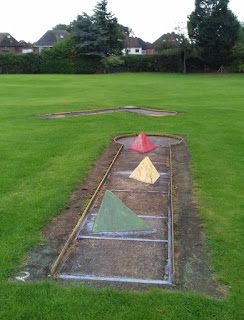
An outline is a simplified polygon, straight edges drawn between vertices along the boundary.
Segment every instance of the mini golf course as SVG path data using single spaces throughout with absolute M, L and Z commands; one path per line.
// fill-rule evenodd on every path
M 43 118 L 61 118 L 75 116 L 81 116 L 95 114 L 111 113 L 116 112 L 127 112 L 139 114 L 139 115 L 156 116 L 176 115 L 178 113 L 177 112 L 165 110 L 158 110 L 143 108 L 135 106 L 125 106 L 125 107 L 106 109 L 91 110 L 83 111 L 76 111 L 72 112 L 56 113 L 50 114 L 38 115 L 38 117 Z
M 208 251 L 202 245 L 204 238 L 196 211 L 192 202 L 192 184 L 187 147 L 182 137 L 173 135 L 140 133 L 118 136 L 101 157 L 94 169 L 97 176 L 94 181 L 94 172 L 88 178 L 88 185 L 81 185 L 77 193 L 70 197 L 86 204 L 81 212 L 77 212 L 78 205 L 71 201 L 71 210 L 65 211 L 47 227 L 44 233 L 47 243 L 38 247 L 30 253 L 26 264 L 13 278 L 18 281 L 36 281 L 50 277 L 64 283 L 76 282 L 98 288 L 111 286 L 118 289 L 141 289 L 155 287 L 184 290 L 189 288 L 218 297 L 222 296 L 221 291 L 209 270 Z M 123 107 L 124 111 L 134 111 L 151 116 L 175 115 L 175 112 L 159 112 L 137 107 Z M 80 113 L 49 114 L 38 116 L 42 118 L 74 116 L 90 114 L 91 110 Z M 109 113 L 110 109 L 95 111 L 91 113 Z M 90 195 L 83 197 L 86 189 Z M 120 107 L 111 112 L 121 111 Z M 82 216 L 76 219 L 76 213 Z M 176 211 L 173 215 L 173 206 Z M 98 184 L 94 185 L 96 179 Z
M 172 211 L 171 145 L 178 144 L 183 140 L 179 137 L 174 136 L 150 135 L 146 136 L 142 132 L 138 137 L 134 136 L 117 137 L 116 141 L 122 145 L 106 175 L 99 187 L 94 198 L 76 226 L 74 239 L 70 238 L 65 248 L 54 265 L 52 272 L 58 279 L 74 279 L 84 280 L 149 283 L 156 284 L 172 284 L 174 277 L 174 257 Z
M 243 169 L 243 75 L 212 75 L 132 74 L 93 75 L 1 75 L 1 193 L 1 260 L 0 319 L 7 319 L 126 319 L 130 320 L 141 319 L 243 319 L 243 229 L 243 198 L 242 193 Z M 111 147 L 116 134 L 142 132 L 174 133 L 182 137 L 183 143 L 172 147 L 174 223 L 174 285 L 141 284 L 141 287 L 153 289 L 144 291 L 112 290 L 126 283 L 107 281 L 83 281 L 88 285 L 82 286 L 82 280 L 77 280 L 77 285 L 69 285 L 69 279 L 49 279 L 50 268 L 62 249 L 117 151 Z M 150 108 L 175 110 L 181 114 L 174 117 L 150 117 L 124 112 L 117 112 L 84 117 L 72 117 L 42 120 L 34 115 L 104 108 L 112 108 L 125 105 L 146 106 Z M 222 288 L 224 299 L 218 300 L 211 298 L 217 296 L 204 289 L 204 284 L 211 284 L 215 279 Z M 200 266 L 207 260 L 198 253 L 205 249 L 210 254 L 208 268 L 211 274 L 207 281 L 202 277 L 204 269 Z M 109 289 L 93 290 L 92 285 L 96 288 L 110 287 Z M 23 280 L 16 281 L 13 274 L 19 272 L 16 276 Z M 134 282 L 134 289 L 139 288 L 139 284 Z M 197 216 L 199 222 L 191 224 Z M 167 290 L 154 289 L 156 286 Z M 193 208 L 189 208 L 189 203 L 193 203 Z

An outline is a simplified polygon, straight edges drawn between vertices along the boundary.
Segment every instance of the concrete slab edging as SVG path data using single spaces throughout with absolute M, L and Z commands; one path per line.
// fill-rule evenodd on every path
M 154 109 L 143 107 L 130 106 L 126 106 L 124 107 L 109 108 L 99 109 L 85 110 L 55 113 L 49 114 L 45 114 L 37 115 L 37 117 L 42 118 L 53 118 L 70 117 L 74 116 L 95 115 L 107 113 L 120 112 L 136 113 L 140 115 L 144 115 L 156 117 L 171 115 L 175 115 L 179 114 L 175 111 L 165 110 Z M 144 110 L 145 114 L 142 113 Z M 154 113 L 156 114 L 151 114 Z

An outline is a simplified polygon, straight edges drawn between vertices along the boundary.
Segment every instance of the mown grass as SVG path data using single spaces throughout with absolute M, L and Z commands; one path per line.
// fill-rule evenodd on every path
M 112 75 L 79 75 L 75 76 L 51 75 L 0 75 L 0 193 L 1 197 L 0 208 L 0 319 L 186 319 L 244 319 L 244 267 L 243 164 L 243 125 L 244 75 L 223 75 L 129 74 L 114 74 Z M 90 167 L 115 134 L 142 132 L 140 131 L 187 135 L 188 144 L 192 154 L 192 166 L 194 173 L 194 179 L 199 188 L 199 212 L 207 233 L 207 242 L 212 251 L 213 268 L 217 279 L 229 290 L 225 300 L 217 301 L 196 293 L 170 292 L 159 290 L 153 290 L 146 292 L 119 292 L 112 290 L 103 290 L 97 291 L 83 287 L 61 286 L 52 281 L 31 284 L 15 283 L 8 280 L 9 275 L 19 267 L 27 252 L 41 241 L 40 231 L 53 216 L 57 215 L 66 205 L 71 192 L 87 175 Z M 35 117 L 37 114 L 121 106 L 132 105 L 179 111 L 179 116 L 156 118 L 126 113 L 117 113 L 45 120 Z

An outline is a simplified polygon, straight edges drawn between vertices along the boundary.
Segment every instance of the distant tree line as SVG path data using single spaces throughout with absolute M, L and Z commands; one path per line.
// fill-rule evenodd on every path
M 183 72 L 186 72 L 186 61 L 192 58 L 197 58 L 203 62 L 206 70 L 219 70 L 223 69 L 223 66 L 232 66 L 232 71 L 243 71 L 244 51 L 244 25 L 239 23 L 238 19 L 228 8 L 229 0 L 195 0 L 195 9 L 188 17 L 187 25 L 188 37 L 178 27 L 178 39 L 174 42 L 170 41 L 158 42 L 155 45 L 155 49 L 161 54 L 179 54 L 182 56 L 183 66 Z
M 236 17 L 228 7 L 229 0 L 195 0 L 195 9 L 188 18 L 188 32 L 190 38 L 198 49 L 202 58 L 207 65 L 213 68 L 217 68 L 230 63 L 230 57 L 232 49 L 238 38 L 238 33 L 240 25 Z
M 107 9 L 107 0 L 102 0 L 95 6 L 92 16 L 88 15 L 84 12 L 68 25 L 62 24 L 56 25 L 54 29 L 68 30 L 72 34 L 68 39 L 55 43 L 52 49 L 40 53 L 19 55 L 5 54 L 0 54 L 0 73 L 71 73 L 120 72 L 138 72 L 143 71 L 158 72 L 198 72 L 223 70 L 227 65 L 233 72 L 244 72 L 244 24 L 239 22 L 236 17 L 228 7 L 229 0 L 195 0 L 195 10 L 188 16 L 188 36 L 178 27 L 175 41 L 160 39 L 153 45 L 158 55 L 130 55 L 122 56 L 121 50 L 123 49 L 125 36 L 130 36 L 134 32 L 129 28 L 118 24 L 117 18 Z

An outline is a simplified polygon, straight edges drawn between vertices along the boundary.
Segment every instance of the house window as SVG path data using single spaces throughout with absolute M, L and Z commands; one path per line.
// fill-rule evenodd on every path
M 12 37 L 9 35 L 7 35 L 7 38 L 10 39 Z
M 8 47 L 3 47 L 2 52 L 9 52 L 10 48 Z
M 15 51 L 16 53 L 19 52 L 19 47 L 15 47 Z
M 139 48 L 136 48 L 135 51 L 137 53 L 139 53 Z

